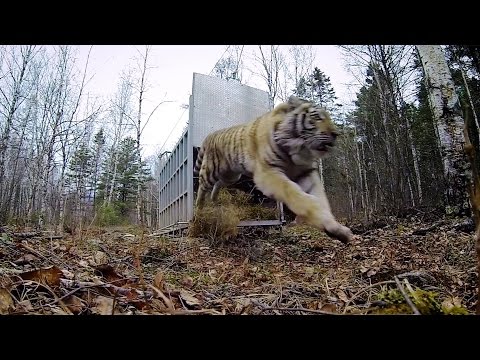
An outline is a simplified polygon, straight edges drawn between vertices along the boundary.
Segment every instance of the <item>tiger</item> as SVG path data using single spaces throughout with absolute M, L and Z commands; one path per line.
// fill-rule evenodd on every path
M 221 188 L 229 186 L 239 181 L 242 175 L 252 178 L 255 185 L 265 196 L 284 203 L 296 216 L 295 222 L 307 224 L 322 230 L 329 236 L 347 244 L 353 237 L 351 230 L 337 221 L 332 213 L 319 172 L 319 160 L 332 150 L 334 146 L 338 131 L 327 111 L 311 102 L 292 95 L 287 101 L 279 104 L 270 111 L 246 123 L 215 131 L 206 136 L 201 145 L 194 167 L 194 176 L 198 177 L 199 182 L 195 207 L 201 210 L 209 193 L 212 202 L 216 202 Z

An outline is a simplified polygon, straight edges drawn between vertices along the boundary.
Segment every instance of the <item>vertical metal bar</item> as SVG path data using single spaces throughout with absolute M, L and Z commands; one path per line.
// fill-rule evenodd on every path
M 187 217 L 186 221 L 190 221 L 193 217 L 194 200 L 193 183 L 193 165 L 194 167 L 193 158 L 192 130 L 194 121 L 193 115 L 194 113 L 194 100 L 192 95 L 190 95 L 189 100 L 189 116 L 188 127 L 186 132 L 187 154 L 187 167 L 186 171 L 187 181 L 187 196 L 186 200 L 188 208 L 187 211 Z M 193 80 L 192 90 L 192 94 L 194 93 L 195 87 L 195 74 Z

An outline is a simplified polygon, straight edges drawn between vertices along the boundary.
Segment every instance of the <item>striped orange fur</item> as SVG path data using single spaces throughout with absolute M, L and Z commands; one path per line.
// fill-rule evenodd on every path
M 284 203 L 297 215 L 297 220 L 324 230 L 329 235 L 345 243 L 349 242 L 353 236 L 350 229 L 338 223 L 332 213 L 318 172 L 319 160 L 334 146 L 337 133 L 336 128 L 327 111 L 309 102 L 292 97 L 287 102 L 279 104 L 271 111 L 247 123 L 216 131 L 210 134 L 205 138 L 199 151 L 194 170 L 194 175 L 199 177 L 199 184 L 196 202 L 196 207 L 201 209 L 209 193 L 212 201 L 216 201 L 220 189 L 238 181 L 242 174 L 253 178 L 256 187 L 267 196 Z

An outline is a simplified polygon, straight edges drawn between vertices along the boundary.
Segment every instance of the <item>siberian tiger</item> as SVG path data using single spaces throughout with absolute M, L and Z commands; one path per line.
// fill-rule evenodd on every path
M 200 147 L 193 174 L 199 177 L 199 184 L 196 202 L 197 209 L 202 207 L 208 194 L 214 202 L 221 188 L 236 183 L 243 174 L 252 178 L 257 188 L 267 196 L 284 203 L 297 215 L 296 221 L 312 225 L 325 231 L 328 235 L 345 243 L 349 242 L 353 235 L 349 228 L 338 223 L 332 213 L 319 175 L 318 162 L 334 145 L 338 132 L 327 111 L 311 103 L 292 96 L 287 102 L 279 104 L 271 111 L 247 123 L 216 131 L 207 136 Z

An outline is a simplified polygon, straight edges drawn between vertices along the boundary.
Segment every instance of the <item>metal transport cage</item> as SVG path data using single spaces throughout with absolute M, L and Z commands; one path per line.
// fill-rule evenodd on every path
M 164 162 L 159 174 L 159 203 L 158 228 L 164 233 L 186 228 L 194 213 L 194 184 L 193 169 L 197 153 L 197 148 L 201 146 L 203 139 L 210 133 L 216 130 L 247 122 L 271 110 L 268 94 L 264 91 L 245 85 L 233 80 L 228 81 L 220 78 L 194 73 L 193 77 L 192 94 L 189 100 L 189 118 L 188 125 L 169 156 Z M 283 208 L 281 203 L 277 203 L 278 220 L 260 220 L 242 221 L 238 226 L 264 226 L 281 225 L 283 221 Z

